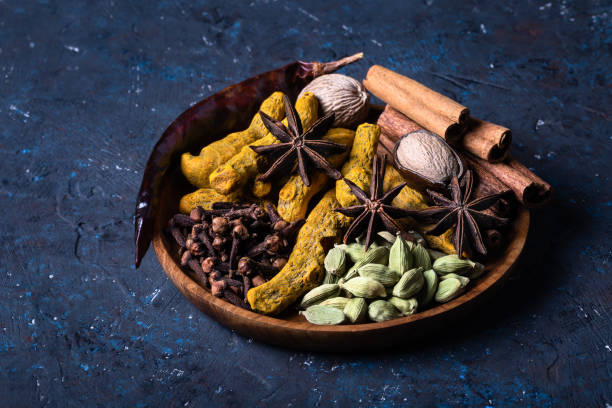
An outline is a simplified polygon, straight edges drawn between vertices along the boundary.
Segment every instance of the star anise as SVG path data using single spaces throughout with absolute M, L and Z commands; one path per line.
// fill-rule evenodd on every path
M 369 195 L 351 181 L 347 179 L 344 180 L 361 204 L 347 207 L 339 208 L 334 210 L 350 217 L 356 217 L 344 235 L 344 243 L 349 243 L 352 239 L 360 234 L 363 230 L 367 228 L 365 244 L 367 250 L 372 240 L 374 233 L 381 230 L 381 225 L 390 232 L 395 233 L 403 229 L 395 219 L 404 217 L 410 214 L 408 211 L 392 206 L 391 203 L 407 183 L 401 183 L 383 194 L 383 183 L 386 166 L 386 155 L 384 155 L 380 161 L 377 155 L 374 157 L 372 177 Z
M 430 197 L 436 205 L 419 211 L 415 211 L 410 215 L 419 220 L 430 223 L 436 222 L 435 226 L 425 233 L 433 235 L 439 235 L 456 225 L 454 239 L 454 247 L 459 257 L 463 253 L 465 237 L 471 238 L 470 246 L 482 255 L 486 255 L 487 251 L 481 233 L 481 229 L 491 229 L 500 227 L 508 223 L 509 219 L 482 212 L 496 203 L 503 193 L 489 195 L 472 200 L 473 180 L 472 172 L 468 169 L 462 181 L 463 189 L 461 187 L 458 179 L 455 175 L 451 181 L 449 187 L 451 195 L 450 199 L 441 194 L 434 191 L 427 190 Z
M 307 172 L 311 166 L 318 168 L 330 177 L 337 180 L 342 177 L 341 173 L 330 165 L 324 156 L 340 153 L 346 150 L 346 145 L 319 139 L 329 130 L 334 121 L 334 113 L 332 112 L 316 121 L 307 131 L 303 131 L 300 117 L 291 104 L 287 96 L 283 96 L 284 100 L 288 129 L 283 123 L 272 118 L 263 112 L 259 112 L 264 126 L 282 143 L 262 146 L 250 146 L 256 153 L 270 156 L 275 160 L 265 173 L 258 178 L 262 181 L 266 181 L 275 175 L 292 172 L 296 162 L 300 176 L 306 186 L 310 186 L 310 179 Z

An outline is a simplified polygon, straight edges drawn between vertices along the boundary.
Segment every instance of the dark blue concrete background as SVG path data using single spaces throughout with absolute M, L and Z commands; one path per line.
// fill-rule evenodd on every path
M 494 2 L 438 0 L 385 2 L 295 1 L 162 1 L 32 1 L 0 0 L 0 207 L 0 400 L 3 406 L 351 406 L 610 407 L 612 403 L 612 296 L 611 79 L 612 8 L 609 1 L 526 1 Z M 534 211 L 528 245 L 512 280 L 491 304 L 426 344 L 372 354 L 348 355 L 303 353 L 267 346 L 237 335 L 197 311 L 167 279 L 151 250 L 139 270 L 133 270 L 132 212 L 143 169 L 152 146 L 168 124 L 187 107 L 223 87 L 295 59 L 328 60 L 363 50 L 367 59 L 344 70 L 361 80 L 370 64 L 381 64 L 416 78 L 469 106 L 474 114 L 514 129 L 513 154 L 556 187 L 555 201 L 545 209 Z

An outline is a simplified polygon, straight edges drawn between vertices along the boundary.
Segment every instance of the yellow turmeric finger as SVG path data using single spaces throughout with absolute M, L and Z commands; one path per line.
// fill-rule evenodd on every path
M 214 202 L 238 202 L 240 197 L 239 194 L 222 195 L 217 193 L 215 190 L 208 188 L 201 188 L 191 193 L 187 194 L 180 199 L 179 207 L 179 211 L 183 213 L 189 214 L 196 206 L 200 206 L 205 209 L 211 209 Z
M 419 210 L 428 207 L 426 200 L 420 192 L 406 185 L 400 192 L 397 197 L 393 200 L 392 205 L 404 209 L 415 209 Z M 439 249 L 444 252 L 450 254 L 456 253 L 452 242 L 454 229 L 451 228 L 439 236 L 429 235 L 423 235 L 429 246 Z M 387 164 L 383 184 L 383 191 L 387 191 L 406 180 L 401 175 L 391 164 Z M 423 234 L 430 226 L 416 223 L 411 219 L 409 224 Z
M 245 146 L 265 136 L 268 132 L 263 123 L 258 112 L 253 118 L 248 128 L 242 131 L 232 133 L 221 139 L 209 144 L 202 149 L 199 155 L 194 156 L 189 153 L 184 153 L 181 157 L 181 170 L 188 181 L 193 185 L 197 187 L 204 188 L 209 186 L 209 177 L 210 173 L 226 161 L 238 153 Z M 285 114 L 284 109 L 283 92 L 275 92 L 261 104 L 260 110 L 266 113 L 275 119 L 279 120 L 283 118 Z
M 372 124 L 364 123 L 357 128 L 354 141 L 348 161 L 342 166 L 342 175 L 353 182 L 358 186 L 368 192 L 370 183 L 373 159 L 376 153 L 376 149 L 380 135 L 380 130 L 379 126 Z M 353 194 L 347 184 L 342 180 L 336 181 L 336 198 L 342 207 L 346 207 L 359 204 L 359 202 Z
M 304 225 L 299 231 L 294 248 L 289 257 L 287 263 L 279 273 L 269 281 L 250 290 L 247 294 L 247 298 L 253 310 L 266 314 L 278 314 L 309 290 L 317 286 L 323 279 L 325 251 L 321 241 L 329 238 L 330 244 L 338 240 L 343 229 L 347 227 L 351 219 L 334 211 L 339 205 L 335 197 L 335 192 L 332 187 L 323 197 L 310 213 Z
M 313 197 L 324 188 L 329 179 L 328 176 L 320 171 L 315 171 L 311 176 L 311 186 L 305 186 L 299 174 L 292 175 L 279 192 L 278 211 L 280 216 L 286 220 L 292 222 L 305 217 L 309 202 Z M 338 128 L 334 128 L 329 130 L 322 139 L 346 145 L 347 149 L 346 151 L 332 156 L 327 159 L 332 167 L 337 168 L 345 161 L 348 156 L 352 146 L 355 135 L 354 131 L 348 129 Z
M 216 190 L 219 194 L 227 194 L 239 190 L 258 174 L 259 168 L 264 166 L 267 162 L 266 157 L 258 154 L 252 150 L 249 146 L 262 146 L 280 143 L 271 133 L 267 133 L 264 137 L 243 147 L 240 152 L 232 157 L 225 163 L 221 165 L 211 173 L 209 178 L 210 186 Z M 311 93 L 305 93 L 296 103 L 295 108 L 302 122 L 303 129 L 307 129 L 317 120 L 318 103 L 316 97 Z M 282 122 L 287 125 L 286 119 Z

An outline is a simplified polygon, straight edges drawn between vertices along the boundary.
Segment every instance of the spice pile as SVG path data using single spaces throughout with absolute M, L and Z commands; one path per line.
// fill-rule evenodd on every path
M 214 296 L 221 297 L 238 306 L 249 309 L 245 296 L 249 289 L 265 283 L 279 272 L 286 263 L 295 235 L 304 222 L 303 219 L 290 223 L 283 220 L 272 206 L 268 205 L 267 212 L 262 208 L 254 204 L 215 203 L 210 211 L 198 206 L 188 216 L 179 213 L 173 216 L 169 222 L 169 230 L 179 247 L 181 266 L 188 266 L 194 273 L 202 285 L 210 288 Z
M 406 240 L 399 235 L 395 236 L 387 232 L 380 232 L 377 239 L 367 251 L 365 245 L 360 242 L 338 245 L 329 251 L 325 259 L 326 276 L 322 285 L 308 292 L 303 298 L 299 306 L 305 310 L 301 312 L 310 323 L 317 324 L 332 325 L 346 323 L 364 323 L 368 321 L 379 322 L 413 314 L 427 306 L 433 301 L 440 303 L 448 302 L 463 293 L 471 279 L 475 279 L 484 272 L 484 265 L 426 248 L 424 240 L 417 235 L 417 242 Z M 415 239 L 411 233 L 410 238 Z
M 536 175 L 510 164 L 499 163 L 506 159 L 511 137 L 508 129 L 471 118 L 468 109 L 418 83 L 380 67 L 372 67 L 364 83 L 369 90 L 404 113 L 416 117 L 427 131 L 388 105 L 376 124 L 363 123 L 368 113 L 368 94 L 358 81 L 342 75 L 322 75 L 301 91 L 294 106 L 282 92 L 275 92 L 264 101 L 247 129 L 231 134 L 204 147 L 197 156 L 185 152 L 180 161 L 184 177 L 198 189 L 181 198 L 178 213 L 169 222 L 169 232 L 177 241 L 182 266 L 190 267 L 201 284 L 211 289 L 212 294 L 259 313 L 274 315 L 297 303 L 308 322 L 320 324 L 379 322 L 413 314 L 433 304 L 448 302 L 463 293 L 470 282 L 485 272 L 485 266 L 466 257 L 484 262 L 501 245 L 512 215 L 512 193 L 524 203 L 546 200 L 551 186 L 534 183 Z M 490 166 L 512 167 L 513 179 L 505 185 Z M 387 163 L 388 154 L 393 157 L 393 163 Z

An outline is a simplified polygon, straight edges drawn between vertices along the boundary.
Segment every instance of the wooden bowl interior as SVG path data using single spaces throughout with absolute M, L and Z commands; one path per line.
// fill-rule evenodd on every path
M 169 218 L 178 211 L 178 203 L 181 196 L 193 190 L 184 179 L 178 168 L 174 167 L 164 177 L 156 214 L 153 246 L 164 271 L 186 298 L 202 311 L 226 326 L 244 335 L 268 343 L 304 350 L 339 351 L 350 351 L 389 346 L 430 335 L 449 321 L 463 317 L 478 304 L 492 295 L 506 279 L 522 250 L 526 239 L 529 223 L 529 212 L 523 206 L 517 211 L 516 219 L 509 231 L 512 237 L 508 246 L 498 257 L 487 264 L 487 272 L 461 296 L 447 303 L 439 305 L 413 315 L 384 322 L 354 325 L 320 326 L 310 324 L 292 307 L 280 316 L 266 316 L 242 309 L 211 295 L 210 291 L 198 284 L 194 274 L 180 267 L 176 245 L 164 230 Z

